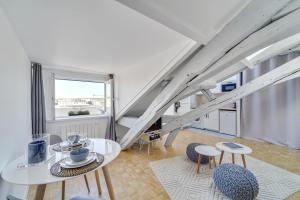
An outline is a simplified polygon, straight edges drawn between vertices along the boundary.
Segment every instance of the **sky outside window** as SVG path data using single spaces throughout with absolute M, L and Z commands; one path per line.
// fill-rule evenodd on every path
M 104 97 L 104 83 L 88 82 L 82 81 L 78 81 L 64 80 L 56 79 L 55 82 L 55 97 L 58 98 L 87 98 L 100 97 L 98 96 Z

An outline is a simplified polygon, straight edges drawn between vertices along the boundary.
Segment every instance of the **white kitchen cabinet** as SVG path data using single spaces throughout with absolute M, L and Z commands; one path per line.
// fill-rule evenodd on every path
M 208 130 L 219 131 L 219 110 L 218 110 L 211 112 L 205 115 L 204 114 L 203 120 L 203 124 L 204 128 Z
M 237 133 L 237 115 L 236 111 L 224 110 L 220 110 L 220 133 L 226 133 L 224 134 L 234 135 L 234 137 Z
M 195 120 L 191 123 L 191 127 L 195 128 L 204 129 L 204 116 L 201 117 Z

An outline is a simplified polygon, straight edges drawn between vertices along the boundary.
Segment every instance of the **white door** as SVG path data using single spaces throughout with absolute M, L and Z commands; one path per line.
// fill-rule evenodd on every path
M 221 109 L 220 114 L 220 132 L 223 133 L 236 136 L 237 131 L 237 116 L 236 111 L 222 111 Z

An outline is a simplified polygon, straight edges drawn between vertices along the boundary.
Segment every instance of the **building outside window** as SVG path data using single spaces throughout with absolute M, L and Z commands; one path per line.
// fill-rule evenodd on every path
M 107 108 L 108 97 L 106 93 L 107 89 L 109 86 L 103 82 L 97 82 L 79 81 L 59 79 L 55 79 L 55 118 L 62 118 L 78 116 L 93 116 L 102 115 L 106 112 Z

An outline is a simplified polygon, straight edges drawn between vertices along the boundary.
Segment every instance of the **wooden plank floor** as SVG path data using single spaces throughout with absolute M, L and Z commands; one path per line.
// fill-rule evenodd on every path
M 199 142 L 212 145 L 220 141 L 224 141 L 224 138 L 220 138 L 201 134 L 193 133 L 189 131 L 181 131 L 178 135 L 173 146 L 167 149 L 158 143 L 152 150 L 150 156 L 147 155 L 146 145 L 140 153 L 137 146 L 134 146 L 129 150 L 121 152 L 120 156 L 114 161 L 109 166 L 111 176 L 116 196 L 117 199 L 122 200 L 162 200 L 169 199 L 168 196 L 154 175 L 149 166 L 150 161 L 163 159 L 185 154 L 186 146 L 190 143 L 195 142 Z M 250 146 L 253 150 L 253 154 L 251 156 L 292 172 L 300 175 L 300 151 L 287 148 L 271 144 L 243 139 L 234 139 L 234 141 Z M 83 177 L 80 177 L 66 182 L 66 200 L 75 195 L 88 195 Z M 45 200 L 59 200 L 61 193 L 61 183 L 47 185 Z M 92 196 L 97 196 L 97 192 L 95 178 L 91 172 L 88 176 L 90 184 Z M 101 173 L 101 184 L 104 198 L 109 199 L 102 172 Z M 36 187 L 30 187 L 28 197 L 28 199 L 32 199 Z M 300 191 L 290 197 L 289 200 L 293 200 L 300 199 Z M 227 139 L 226 141 L 231 141 Z

